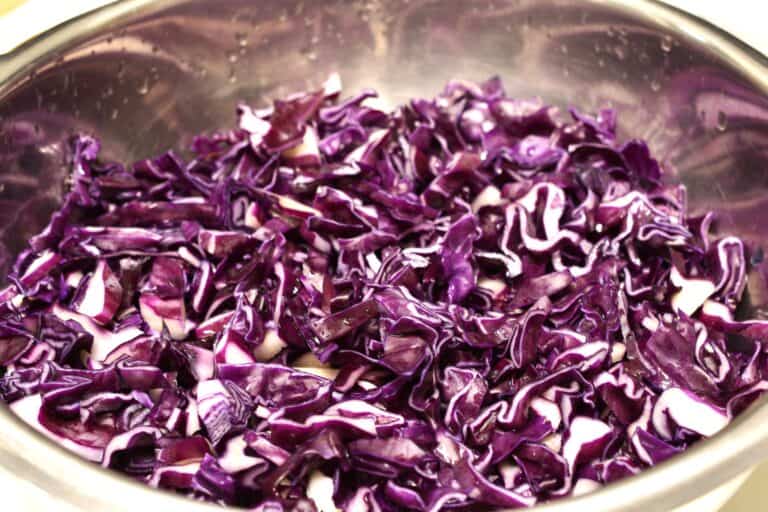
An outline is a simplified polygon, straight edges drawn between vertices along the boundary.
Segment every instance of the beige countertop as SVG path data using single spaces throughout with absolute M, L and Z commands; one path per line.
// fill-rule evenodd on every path
M 721 508 L 721 512 L 757 512 L 768 508 L 765 504 L 768 499 L 768 462 L 759 467 L 750 477 L 734 497 L 730 500 Z

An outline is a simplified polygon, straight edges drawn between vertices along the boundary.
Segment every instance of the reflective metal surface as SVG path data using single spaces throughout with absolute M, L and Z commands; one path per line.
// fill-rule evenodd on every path
M 72 21 L 0 59 L 0 246 L 2 273 L 29 236 L 41 229 L 65 189 L 60 144 L 73 131 L 95 132 L 101 137 L 107 156 L 128 160 L 187 145 L 194 133 L 232 125 L 237 100 L 258 104 L 321 81 L 332 71 L 339 70 L 348 91 L 374 86 L 391 106 L 415 95 L 433 95 L 449 77 L 480 79 L 499 73 L 512 96 L 537 96 L 562 106 L 573 104 L 587 110 L 609 105 L 618 109 L 623 136 L 646 138 L 669 171 L 689 186 L 691 210 L 721 210 L 718 228 L 760 243 L 768 239 L 768 223 L 762 219 L 768 204 L 768 64 L 762 56 L 716 29 L 679 12 L 648 0 L 377 0 L 373 1 L 223 0 L 124 1 Z M 564 500 L 541 507 L 541 511 L 667 511 L 725 482 L 768 455 L 768 407 L 761 404 L 746 412 L 723 433 L 654 469 L 584 497 Z M 0 408 L 0 464 L 62 500 L 86 510 L 134 511 L 138 509 L 193 512 L 212 508 L 144 487 L 79 460 L 27 429 L 4 408 Z M 767 273 L 760 264 L 750 277 L 747 313 L 765 317 L 768 306 Z

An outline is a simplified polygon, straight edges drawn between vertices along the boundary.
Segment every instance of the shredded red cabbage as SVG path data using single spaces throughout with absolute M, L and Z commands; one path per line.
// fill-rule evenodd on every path
M 150 484 L 206 500 L 262 510 L 375 511 L 511 508 L 589 491 L 657 464 L 718 431 L 768 387 L 762 343 L 768 336 L 767 322 L 734 319 L 745 288 L 748 250 L 739 238 L 711 236 L 712 215 L 688 217 L 684 186 L 664 184 L 663 170 L 642 141 L 617 142 L 615 112 L 603 109 L 595 118 L 572 110 L 568 121 L 543 103 L 507 98 L 498 78 L 479 84 L 454 81 L 434 100 L 415 99 L 389 113 L 367 105 L 376 93 L 368 90 L 340 102 L 337 76 L 320 89 L 291 96 L 262 111 L 239 105 L 237 129 L 195 138 L 189 159 L 172 152 L 128 165 L 99 159 L 99 141 L 83 134 L 71 140 L 71 189 L 48 225 L 19 257 L 0 297 L 0 395 L 25 421 L 79 455 Z

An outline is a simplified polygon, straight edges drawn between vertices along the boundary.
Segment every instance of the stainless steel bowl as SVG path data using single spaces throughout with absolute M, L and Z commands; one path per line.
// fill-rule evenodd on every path
M 649 139 L 655 154 L 689 187 L 691 208 L 721 210 L 720 230 L 760 242 L 768 239 L 763 213 L 768 204 L 768 61 L 752 49 L 702 21 L 650 0 L 371 0 L 367 2 L 280 0 L 128 0 L 75 19 L 29 42 L 0 60 L 0 240 L 9 258 L 0 262 L 1 272 L 30 235 L 40 230 L 65 189 L 60 142 L 73 131 L 98 132 L 108 156 L 123 159 L 145 157 L 169 147 L 185 147 L 193 133 L 231 125 L 237 100 L 258 104 L 319 82 L 336 69 L 350 92 L 362 87 L 377 87 L 386 103 L 394 104 L 416 95 L 433 95 L 449 77 L 480 79 L 499 73 L 513 96 L 539 96 L 548 102 L 590 109 L 608 105 L 619 109 L 622 134 Z M 722 433 L 658 467 L 588 495 L 544 505 L 541 512 L 612 511 L 662 511 L 684 504 L 732 479 L 768 455 L 768 405 L 754 405 Z M 62 509 L 67 504 L 81 510 L 192 512 L 217 509 L 140 485 L 75 457 L 27 428 L 5 408 L 0 408 L 0 468 L 54 499 Z M 749 302 L 744 314 L 767 316 L 768 294 L 764 276 L 753 273 L 749 281 Z

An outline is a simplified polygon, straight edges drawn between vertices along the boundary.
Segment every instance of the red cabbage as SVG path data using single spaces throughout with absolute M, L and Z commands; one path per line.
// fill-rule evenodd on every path
M 689 217 L 684 186 L 671 184 L 643 140 L 618 141 L 616 112 L 607 108 L 594 117 L 571 109 L 569 118 L 541 102 L 508 98 L 498 78 L 479 84 L 453 80 L 434 100 L 415 99 L 389 113 L 370 105 L 371 89 L 342 100 L 336 74 L 320 89 L 290 96 L 263 110 L 238 105 L 236 128 L 195 138 L 188 159 L 171 152 L 127 165 L 100 160 L 98 140 L 85 134 L 72 138 L 68 166 L 72 187 L 47 227 L 18 258 L 0 297 L 0 398 L 33 427 L 83 457 L 147 483 L 209 501 L 261 510 L 373 511 L 461 509 L 474 511 L 518 507 L 588 491 L 638 473 L 717 433 L 767 389 L 765 344 L 768 322 L 736 316 L 746 288 L 750 249 L 740 239 L 713 235 L 715 216 Z

